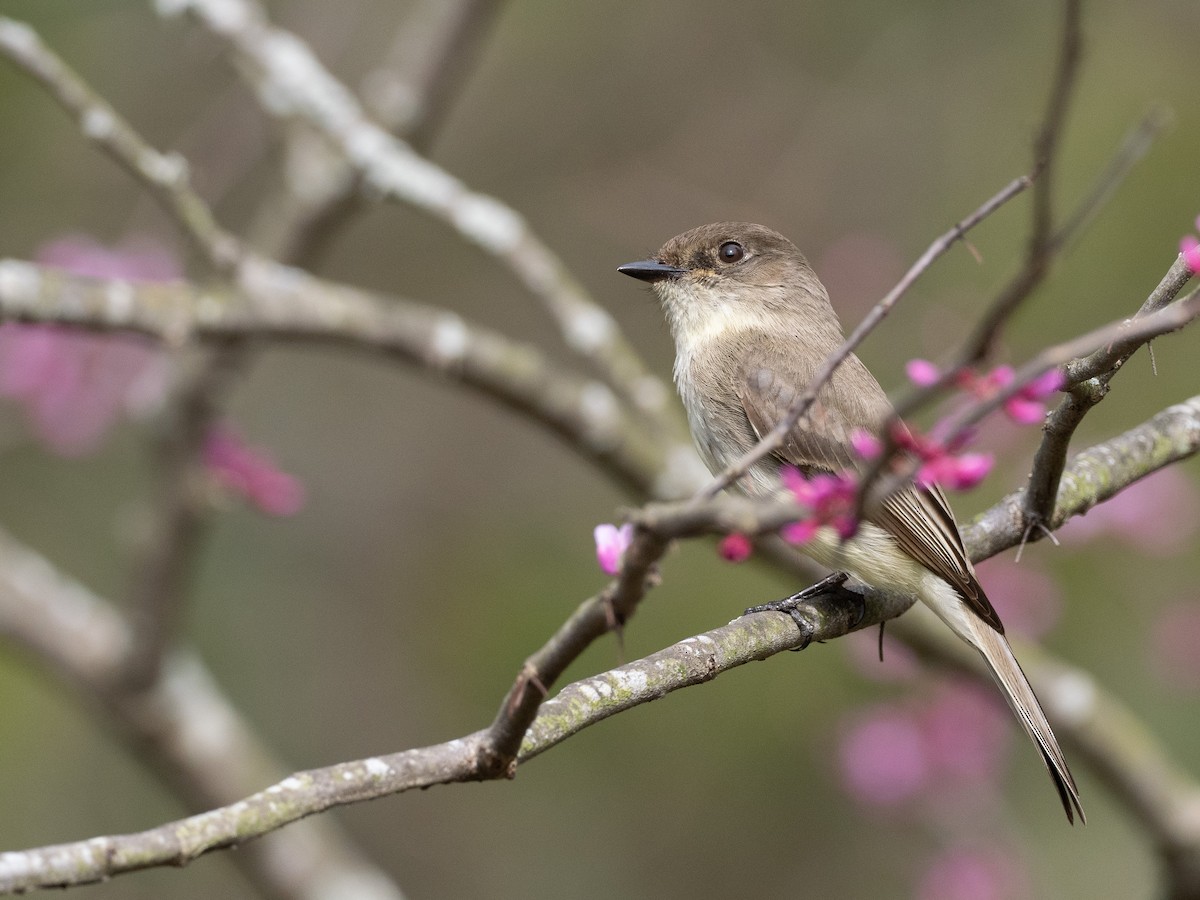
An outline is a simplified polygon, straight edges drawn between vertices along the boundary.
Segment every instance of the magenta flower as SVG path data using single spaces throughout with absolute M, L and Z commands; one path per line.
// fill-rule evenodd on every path
M 991 470 L 994 460 L 991 454 L 965 453 L 957 452 L 968 438 L 961 438 L 949 445 L 932 437 L 921 435 L 899 425 L 892 434 L 896 445 L 916 458 L 921 463 L 914 478 L 919 485 L 926 486 L 936 483 L 953 490 L 968 490 L 979 484 Z
M 98 334 L 58 326 L 9 323 L 0 325 L 0 395 L 21 403 L 39 440 L 61 456 L 78 457 L 97 450 L 108 431 L 122 416 L 142 417 L 161 405 L 167 382 L 167 361 L 161 350 L 137 336 L 124 334 Z M 81 275 L 135 281 L 169 280 L 180 276 L 180 266 L 167 251 L 150 242 L 131 242 L 113 251 L 85 237 L 69 237 L 48 244 L 37 253 L 37 261 Z
M 718 549 L 721 557 L 730 562 L 739 563 L 748 559 L 752 552 L 752 543 L 746 535 L 738 533 L 731 533 L 723 538 L 719 544 Z
M 915 481 L 922 486 L 937 484 L 949 489 L 961 491 L 972 489 L 984 480 L 994 464 L 994 458 L 991 454 L 981 453 L 972 453 L 955 455 L 943 447 L 927 447 L 924 460 L 915 477 Z
M 861 428 L 854 428 L 851 434 L 851 444 L 858 456 L 865 460 L 875 460 L 882 452 L 882 442 L 874 435 Z
M 905 370 L 908 377 L 917 387 L 929 387 L 936 383 L 942 375 L 939 369 L 933 362 L 922 359 L 912 359 L 906 365 Z
M 598 563 L 603 572 L 609 575 L 617 575 L 620 569 L 624 554 L 632 542 L 634 529 L 632 523 L 626 523 L 619 528 L 612 524 L 598 524 L 594 529 L 594 538 Z
M 1195 235 L 1185 235 L 1180 242 L 1180 252 L 1184 258 L 1187 265 L 1193 275 L 1200 274 L 1200 242 Z M 1196 227 L 1200 231 L 1200 216 L 1196 221 Z
M 226 425 L 213 427 L 201 449 L 201 459 L 208 472 L 227 490 L 240 496 L 265 514 L 273 516 L 287 516 L 295 514 L 304 504 L 305 496 L 303 487 L 295 477 L 280 470 L 265 451 L 248 446 L 232 428 Z
M 853 477 L 845 473 L 837 475 L 822 473 L 809 477 L 793 466 L 784 466 L 781 472 L 781 479 L 796 501 L 811 511 L 807 518 L 785 526 L 779 533 L 792 544 L 801 544 L 811 540 L 821 526 L 832 526 L 843 540 L 853 537 L 858 531 L 858 522 L 854 515 L 857 484 Z
M 1050 369 L 1037 378 L 1020 388 L 1016 394 L 1004 401 L 1004 408 L 1009 417 L 1018 424 L 1032 425 L 1041 422 L 1045 414 L 1045 399 L 1062 388 L 1065 380 L 1061 371 L 1057 369 Z
M 1029 425 L 1041 422 L 1045 411 L 1044 401 L 1049 396 L 1063 387 L 1063 376 L 1058 369 L 1048 371 L 1020 389 L 1011 397 L 1004 401 L 1005 412 L 1017 424 Z M 955 373 L 954 382 L 961 389 L 982 401 L 988 400 L 1012 384 L 1015 374 L 1011 366 L 1001 365 L 984 375 L 980 375 L 970 369 L 961 369 Z M 941 376 L 940 370 L 928 360 L 913 359 L 906 366 L 906 374 L 916 386 L 927 387 L 936 383 Z

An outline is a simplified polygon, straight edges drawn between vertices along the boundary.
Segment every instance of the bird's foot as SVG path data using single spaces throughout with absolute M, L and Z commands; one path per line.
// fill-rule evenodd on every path
M 821 581 L 791 596 L 765 604 L 747 608 L 742 615 L 771 611 L 785 613 L 794 621 L 802 635 L 801 644 L 793 649 L 803 651 L 811 642 L 815 627 L 804 614 L 804 609 L 814 600 L 821 597 L 835 597 L 855 605 L 858 611 L 853 624 L 860 622 L 865 614 L 865 604 L 862 596 L 856 592 L 842 587 L 849 577 L 847 573 L 840 572 L 831 574 Z

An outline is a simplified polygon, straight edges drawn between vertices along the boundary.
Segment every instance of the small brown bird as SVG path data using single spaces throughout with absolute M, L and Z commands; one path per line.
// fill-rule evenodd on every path
M 676 346 L 674 374 L 696 444 L 711 472 L 718 473 L 743 455 L 785 417 L 791 404 L 810 384 L 821 364 L 845 339 L 824 287 L 794 243 L 762 225 L 720 222 L 695 229 L 669 240 L 653 258 L 620 266 L 617 271 L 650 283 L 664 308 Z M 1039 749 L 1071 823 L 1076 812 L 1085 821 L 1075 782 L 1038 700 L 1006 641 L 1003 625 L 975 576 L 947 499 L 938 487 L 910 486 L 897 491 L 872 510 L 853 538 L 843 541 L 831 527 L 823 527 L 801 549 L 824 566 L 849 572 L 872 587 L 902 591 L 924 601 L 958 636 L 980 652 L 1014 713 Z M 781 492 L 780 466 L 791 463 L 807 474 L 860 469 L 861 461 L 850 445 L 855 428 L 876 434 L 892 411 L 881 386 L 855 355 L 843 362 L 777 451 L 757 463 L 740 483 L 743 490 L 762 496 Z

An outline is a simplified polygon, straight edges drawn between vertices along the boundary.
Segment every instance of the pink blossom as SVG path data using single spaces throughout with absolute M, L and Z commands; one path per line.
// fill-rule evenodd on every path
M 915 479 L 919 485 L 927 486 L 935 483 L 949 489 L 962 491 L 972 489 L 984 480 L 994 465 L 994 458 L 991 454 L 981 453 L 969 453 L 956 456 L 947 450 L 937 453 L 930 453 L 918 471 Z
M 798 546 L 806 543 L 816 536 L 822 524 L 814 519 L 805 519 L 786 525 L 780 530 L 780 534 L 787 542 Z
M 906 375 L 913 384 L 919 387 L 929 387 L 937 383 L 941 376 L 939 368 L 932 362 L 922 359 L 912 359 L 905 366 Z
M 598 525 L 594 529 L 594 538 L 598 563 L 603 572 L 609 575 L 617 575 L 620 569 L 624 554 L 632 542 L 634 529 L 630 522 L 619 527 L 607 523 Z
M 882 443 L 876 436 L 861 428 L 854 428 L 851 434 L 851 444 L 856 453 L 864 460 L 873 460 L 879 457 L 883 450 Z
M 1018 392 L 1004 402 L 1005 411 L 1015 423 L 1029 425 L 1039 423 L 1045 415 L 1045 399 L 1062 388 L 1065 381 L 1063 374 L 1059 369 L 1050 369 L 1037 378 L 1020 388 Z
M 965 434 L 948 443 L 917 433 L 899 425 L 891 433 L 896 446 L 917 458 L 921 463 L 914 480 L 920 485 L 926 486 L 936 483 L 955 490 L 966 490 L 974 487 L 984 479 L 993 465 L 993 457 L 989 454 L 958 454 L 959 449 L 970 440 L 971 434 Z
M 230 492 L 238 494 L 265 514 L 275 516 L 289 516 L 299 511 L 305 500 L 304 489 L 295 477 L 280 470 L 265 451 L 248 446 L 230 426 L 217 426 L 211 430 L 202 448 L 202 460 L 209 473 Z
M 7 323 L 0 326 L 0 394 L 22 404 L 38 439 L 62 456 L 82 456 L 97 449 L 111 426 L 123 415 L 141 416 L 159 406 L 167 383 L 166 357 L 159 349 L 137 336 L 125 334 L 97 334 L 59 326 Z M 45 245 L 37 255 L 37 261 L 85 276 L 150 281 L 179 277 L 179 265 L 167 251 L 150 242 L 130 242 L 112 251 L 86 237 L 69 237 Z
M 1195 483 L 1177 465 L 1164 468 L 1129 486 L 1107 501 L 1093 508 L 1084 516 L 1071 519 L 1058 533 L 1066 540 L 1087 540 L 1109 535 L 1137 548 L 1140 552 L 1157 557 L 1166 557 L 1188 550 L 1196 533 L 1200 510 L 1200 494 Z
M 986 375 L 980 376 L 969 370 L 960 370 L 958 380 L 980 399 L 989 399 L 997 393 L 1011 385 L 1015 377 L 1015 373 L 1012 367 L 1008 365 L 999 365 Z
M 752 552 L 752 545 L 750 540 L 745 534 L 731 533 L 723 538 L 719 544 L 719 554 L 726 560 L 730 562 L 739 563 L 748 559 Z
M 1062 387 L 1063 375 L 1055 368 L 1022 387 L 1011 397 L 1004 401 L 1004 409 L 1011 419 L 1019 424 L 1034 424 L 1040 421 L 1044 414 L 1044 399 Z M 955 372 L 953 381 L 958 387 L 981 401 L 990 399 L 1011 385 L 1016 374 L 1010 365 L 1000 365 L 983 376 L 966 367 Z M 932 386 L 942 375 L 935 365 L 925 360 L 913 359 L 906 366 L 907 375 L 914 384 L 923 387 Z
M 858 522 L 854 515 L 857 484 L 854 478 L 846 473 L 837 475 L 821 473 L 809 477 L 793 466 L 784 466 L 781 472 L 781 479 L 798 503 L 809 508 L 810 512 L 808 518 L 784 527 L 780 533 L 788 541 L 795 544 L 804 543 L 813 537 L 820 526 L 828 525 L 834 528 L 844 541 L 857 534 Z
M 840 737 L 838 758 L 843 784 L 850 795 L 865 805 L 893 806 L 912 799 L 929 786 L 931 772 L 919 721 L 912 713 L 889 706 L 881 706 L 857 715 Z
M 916 893 L 918 900 L 1024 900 L 1031 895 L 1028 877 L 1019 858 L 992 847 L 978 849 L 956 847 L 934 859 L 921 878 Z
M 1180 246 L 1180 252 L 1183 256 L 1186 263 L 1193 275 L 1200 274 L 1200 241 L 1193 235 L 1186 235 L 1181 239 Z M 1200 228 L 1200 218 L 1197 222 L 1197 227 Z
M 1154 671 L 1162 682 L 1177 690 L 1200 691 L 1200 654 L 1196 651 L 1200 643 L 1200 603 L 1193 601 L 1175 603 L 1158 614 L 1149 634 L 1149 657 Z

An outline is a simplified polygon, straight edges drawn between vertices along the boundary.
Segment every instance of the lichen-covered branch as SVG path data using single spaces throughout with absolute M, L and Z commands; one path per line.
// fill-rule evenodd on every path
M 754 615 L 682 642 L 641 660 L 567 686 L 539 707 L 511 765 L 495 753 L 499 741 L 510 741 L 517 718 L 443 744 L 301 772 L 229 806 L 143 832 L 0 855 L 0 890 L 9 892 L 43 886 L 82 883 L 154 865 L 181 865 L 210 850 L 237 845 L 325 809 L 432 785 L 511 776 L 515 763 L 534 757 L 577 732 L 616 713 L 682 688 L 708 681 L 733 668 L 797 646 L 806 638 L 785 615 Z M 1125 741 L 1113 743 L 1102 737 L 1106 730 L 1123 728 L 1130 715 L 1088 678 L 1082 691 L 1080 678 L 1047 661 L 1029 672 L 1058 731 L 1072 741 L 1103 757 L 1107 777 L 1122 784 L 1116 795 L 1130 804 L 1170 789 L 1180 800 L 1197 797 L 1197 789 L 1148 738 L 1135 755 Z M 1200 401 L 1198 397 L 1166 410 L 1137 428 L 1077 456 L 1069 465 L 1064 491 L 1076 480 L 1095 487 L 1064 494 L 1058 507 L 1064 520 L 1163 466 L 1200 449 Z M 912 601 L 875 590 L 862 590 L 863 610 L 816 598 L 804 611 L 813 640 L 828 640 L 897 615 Z M 1002 513 L 988 513 L 963 532 L 971 557 L 977 561 L 1021 541 L 1023 525 Z M 1167 828 L 1171 808 L 1158 810 L 1155 838 L 1179 859 L 1200 856 L 1200 834 L 1191 834 L 1178 822 Z M 647 541 L 615 590 L 639 598 L 654 560 L 666 549 L 662 538 Z M 925 635 L 938 658 L 961 659 L 962 646 L 955 642 Z M 532 678 L 514 686 L 506 705 L 523 709 L 536 684 Z M 1160 449 L 1134 463 L 1132 451 L 1148 442 Z M 996 509 L 1019 509 L 1019 492 L 1002 501 Z M 601 595 L 581 607 L 582 616 L 593 617 Z M 1157 773 L 1171 782 L 1147 784 Z M 683 520 L 690 529 L 696 522 L 687 512 Z
M 132 690 L 126 673 L 135 653 L 134 633 L 113 606 L 55 570 L 44 558 L 0 531 L 0 634 L 30 650 L 40 664 L 48 666 L 89 705 L 100 708 L 106 723 L 152 760 L 155 768 L 185 801 L 199 808 L 226 807 L 265 782 L 279 779 L 285 770 L 271 758 L 196 656 L 181 650 L 168 655 L 154 682 Z M 324 900 L 320 885 L 360 885 L 363 900 L 400 900 L 400 891 L 346 840 L 332 821 L 316 820 L 268 837 L 268 843 L 251 847 L 232 860 L 272 896 L 297 900 Z M 0 891 L 9 892 L 54 884 L 80 883 L 72 873 L 86 872 L 85 881 L 95 881 L 106 873 L 142 867 L 144 848 L 103 838 L 81 842 L 62 855 L 44 850 L 0 855 Z

